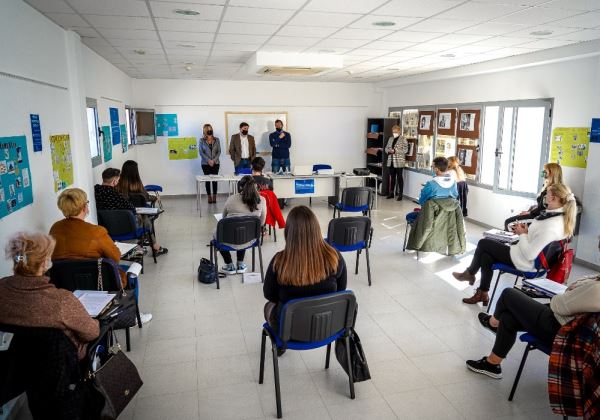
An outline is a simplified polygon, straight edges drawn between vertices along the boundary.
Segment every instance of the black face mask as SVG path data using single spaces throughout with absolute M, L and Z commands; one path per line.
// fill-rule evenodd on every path
M 281 128 L 276 128 L 276 131 L 279 132 L 283 129 Z
M 207 130 L 206 134 L 207 132 L 207 136 L 208 134 L 209 136 L 213 135 L 213 130 Z
M 247 135 L 248 134 L 248 130 L 243 130 L 241 131 L 242 135 Z

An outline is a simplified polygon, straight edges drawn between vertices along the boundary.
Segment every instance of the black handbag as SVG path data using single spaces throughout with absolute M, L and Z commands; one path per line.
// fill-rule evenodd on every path
M 201 258 L 201 260 L 197 271 L 198 273 L 198 281 L 205 284 L 211 284 L 216 282 L 216 275 L 222 278 L 226 277 L 224 273 L 217 272 L 215 276 L 215 265 L 209 260 L 205 258 Z
M 350 356 L 353 378 L 353 382 L 360 382 L 372 379 L 371 378 L 369 368 L 359 337 L 354 329 L 349 329 L 349 343 L 350 349 L 347 349 L 344 337 L 337 339 L 335 343 L 335 352 L 338 362 L 348 374 L 347 357 L 348 352 L 350 352 Z

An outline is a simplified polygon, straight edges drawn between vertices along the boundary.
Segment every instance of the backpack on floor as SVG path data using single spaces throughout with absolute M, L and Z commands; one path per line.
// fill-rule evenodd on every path
M 198 281 L 205 284 L 211 284 L 216 282 L 216 275 L 223 279 L 226 275 L 223 273 L 217 272 L 215 276 L 215 265 L 209 260 L 205 258 L 202 258 L 197 271 L 198 275 Z

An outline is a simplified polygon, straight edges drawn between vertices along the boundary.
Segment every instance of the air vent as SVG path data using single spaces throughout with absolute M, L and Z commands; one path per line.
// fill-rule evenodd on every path
M 250 75 L 269 76 L 310 77 L 331 70 L 338 69 L 343 67 L 343 56 L 334 54 L 301 53 L 267 52 L 265 51 L 256 51 L 249 59 L 245 66 L 245 72 Z
M 285 67 L 267 66 L 261 68 L 257 73 L 262 75 L 281 76 L 304 76 L 317 74 L 322 72 L 328 68 L 316 67 Z

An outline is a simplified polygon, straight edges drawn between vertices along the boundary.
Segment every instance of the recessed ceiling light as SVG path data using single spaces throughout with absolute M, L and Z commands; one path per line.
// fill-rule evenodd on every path
M 194 10 L 188 9 L 176 9 L 173 11 L 176 15 L 177 14 L 188 16 L 196 16 L 200 14 L 200 12 Z
M 384 27 L 388 27 L 395 26 L 396 24 L 395 22 L 391 21 L 376 21 L 378 22 L 373 22 L 372 25 L 377 26 Z
M 540 31 L 535 31 L 530 33 L 530 35 L 539 36 L 547 36 L 553 34 L 553 31 L 547 30 L 538 30 Z
M 178 47 L 185 48 L 196 48 L 196 45 L 192 44 L 177 44 Z
M 146 51 L 142 49 L 138 49 L 134 50 L 134 53 L 140 55 L 145 55 L 146 53 Z
M 445 54 L 441 55 L 441 57 L 448 58 L 452 58 L 456 57 L 456 55 L 451 53 L 447 53 L 449 54 Z

